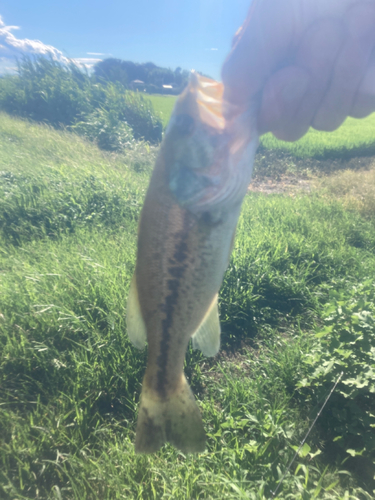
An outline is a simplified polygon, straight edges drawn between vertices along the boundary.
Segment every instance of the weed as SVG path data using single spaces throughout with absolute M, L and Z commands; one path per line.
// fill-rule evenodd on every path
M 321 179 L 318 186 L 326 190 L 328 196 L 333 196 L 341 200 L 344 206 L 349 209 L 357 211 L 365 217 L 373 220 L 375 215 L 375 168 L 354 172 L 349 170 L 343 171 L 331 176 Z

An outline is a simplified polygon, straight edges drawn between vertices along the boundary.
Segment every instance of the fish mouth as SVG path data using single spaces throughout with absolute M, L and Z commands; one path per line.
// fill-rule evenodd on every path
M 228 121 L 223 117 L 227 105 L 223 100 L 224 84 L 192 72 L 188 86 L 177 100 L 174 111 L 166 132 L 166 167 L 168 176 L 167 181 L 171 192 L 181 206 L 197 213 L 222 205 L 228 207 L 241 201 L 247 190 L 251 177 L 253 158 L 258 142 L 255 124 L 250 110 L 237 109 L 230 114 L 235 117 Z
M 223 131 L 225 127 L 225 119 L 223 113 L 223 97 L 224 87 L 222 83 L 203 76 L 192 70 L 190 77 L 189 84 L 177 100 L 174 111 L 176 118 L 182 115 L 189 115 L 197 122 L 219 131 Z

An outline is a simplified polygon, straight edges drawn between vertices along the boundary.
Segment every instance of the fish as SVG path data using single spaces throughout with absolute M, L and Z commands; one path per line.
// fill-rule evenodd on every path
M 127 333 L 134 346 L 142 350 L 148 343 L 148 360 L 142 386 L 135 440 L 135 453 L 154 453 L 168 442 L 184 453 L 204 452 L 206 436 L 200 412 L 183 370 L 184 361 L 189 341 L 206 356 L 215 356 L 220 348 L 220 325 L 218 307 L 218 293 L 230 258 L 242 202 L 251 179 L 253 162 L 258 143 L 255 119 L 251 108 L 228 110 L 229 104 L 223 100 L 223 84 L 192 71 L 187 87 L 177 100 L 163 139 L 147 191 L 139 222 L 136 267 L 130 286 L 127 307 Z

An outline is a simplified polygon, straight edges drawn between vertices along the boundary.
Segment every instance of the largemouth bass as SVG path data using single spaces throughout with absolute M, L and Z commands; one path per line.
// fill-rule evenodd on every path
M 193 338 L 193 347 L 200 349 L 206 356 L 214 356 L 220 348 L 220 328 L 217 299 L 224 273 L 228 265 L 241 205 L 251 178 L 253 161 L 258 143 L 256 128 L 250 111 L 229 113 L 233 118 L 229 122 L 224 119 L 223 85 L 193 72 L 188 86 L 177 101 L 163 140 L 151 179 L 140 218 L 136 269 L 130 287 L 127 310 L 127 328 L 130 339 L 136 347 L 143 348 L 148 341 L 148 361 L 143 383 L 136 434 L 135 447 L 137 453 L 153 453 L 168 441 L 184 452 L 199 452 L 204 450 L 206 437 L 200 413 L 183 371 L 185 355 L 189 340 Z

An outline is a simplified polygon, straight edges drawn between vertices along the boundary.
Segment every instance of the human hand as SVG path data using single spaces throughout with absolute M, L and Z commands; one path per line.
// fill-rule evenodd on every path
M 224 97 L 227 101 L 244 107 L 259 99 L 258 129 L 261 134 L 270 131 L 279 139 L 293 141 L 303 136 L 311 126 L 318 130 L 331 131 L 340 126 L 347 116 L 361 118 L 375 111 L 375 0 L 262 0 L 254 0 L 241 31 L 235 38 L 232 50 L 223 65 L 222 77 L 225 88 Z

